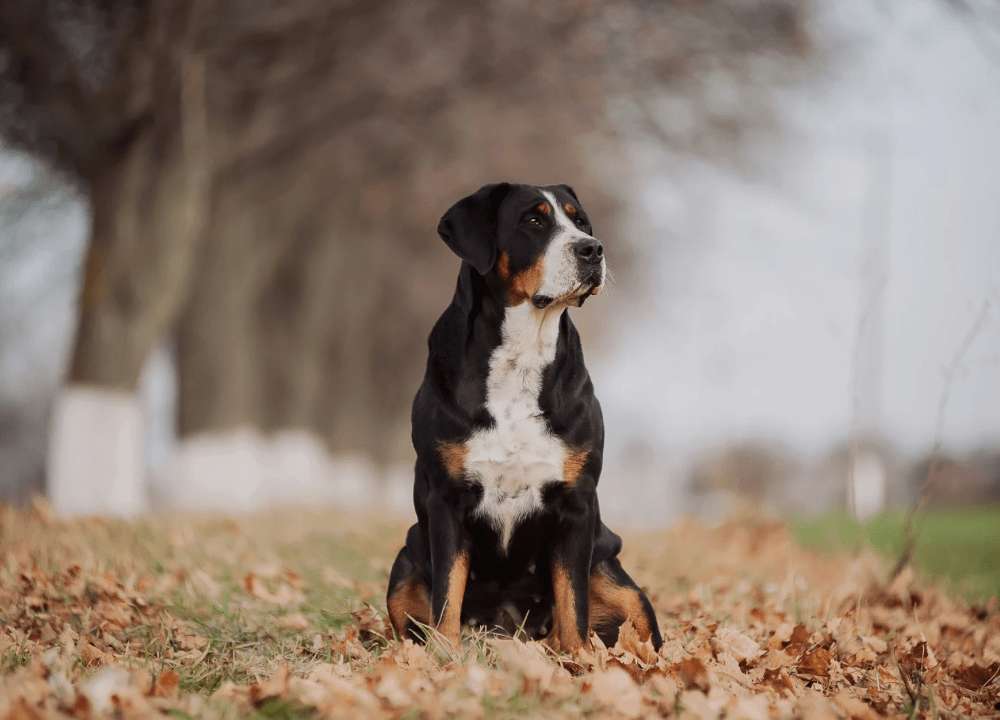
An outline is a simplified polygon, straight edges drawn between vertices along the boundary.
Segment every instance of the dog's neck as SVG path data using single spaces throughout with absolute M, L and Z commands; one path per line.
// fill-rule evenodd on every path
M 529 303 L 525 302 L 515 306 L 505 307 L 505 314 L 502 328 L 503 344 L 518 353 L 536 354 L 550 362 L 554 357 L 559 333 L 560 317 L 565 308 L 560 306 L 550 306 L 539 310 Z
M 507 305 L 505 288 L 489 278 L 481 276 L 467 264 L 463 265 L 456 302 L 465 307 L 469 314 L 471 339 L 482 337 L 491 351 L 501 342 L 530 353 L 544 352 L 550 361 L 554 354 L 560 328 L 560 319 L 568 305 L 554 304 L 542 309 L 535 308 L 530 302 L 525 301 L 515 305 Z

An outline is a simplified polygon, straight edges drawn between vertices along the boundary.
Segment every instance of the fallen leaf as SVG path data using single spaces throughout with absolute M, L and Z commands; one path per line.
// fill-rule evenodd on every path
M 670 677 L 657 673 L 651 675 L 648 686 L 659 696 L 658 703 L 661 711 L 667 712 L 672 711 L 676 702 L 680 689 L 677 681 Z
M 770 649 L 762 662 L 763 667 L 772 670 L 793 665 L 796 659 L 782 650 Z
M 275 673 L 265 680 L 252 684 L 249 689 L 249 696 L 251 701 L 254 705 L 258 705 L 268 699 L 284 697 L 287 694 L 289 686 L 289 668 L 285 665 L 281 665 Z
M 113 666 L 107 666 L 99 671 L 82 685 L 81 690 L 88 702 L 90 708 L 98 715 L 109 713 L 113 706 L 113 698 L 124 691 L 129 685 L 129 673 L 121 667 Z
M 709 680 L 707 668 L 701 660 L 694 657 L 690 657 L 672 666 L 672 670 L 677 674 L 685 686 L 697 688 L 707 692 L 709 688 Z
M 758 695 L 754 696 L 741 696 L 736 698 L 727 706 L 725 716 L 726 720 L 767 720 L 770 716 L 768 699 L 763 695 Z
M 171 697 L 175 695 L 179 686 L 180 679 L 179 674 L 172 670 L 166 670 L 158 675 L 154 681 L 151 690 L 151 694 L 155 697 L 160 697 L 162 698 Z
M 265 580 L 263 576 L 251 572 L 244 576 L 243 585 L 248 594 L 265 602 L 280 606 L 288 606 L 297 605 L 304 601 L 304 595 L 298 588 L 279 579 Z M 276 586 L 275 590 L 270 589 L 269 583 Z
M 824 648 L 817 647 L 812 650 L 804 654 L 798 663 L 797 670 L 801 674 L 824 678 L 829 676 L 829 670 L 832 657 L 830 652 Z
M 617 667 L 611 667 L 603 671 L 596 672 L 588 677 L 591 687 L 592 696 L 601 706 L 613 710 L 619 717 L 635 718 L 641 715 L 642 697 L 638 687 L 627 672 Z
M 833 699 L 834 703 L 852 720 L 877 720 L 880 716 L 870 706 L 861 700 L 853 696 L 845 688 L 836 694 Z
M 681 710 L 681 716 L 685 718 L 694 718 L 697 720 L 717 720 L 719 713 L 705 694 L 696 690 L 687 690 L 682 692 L 678 700 L 678 705 Z
M 830 701 L 818 692 L 811 690 L 807 690 L 805 694 L 800 698 L 797 707 L 798 713 L 803 720 L 839 720 L 838 715 Z
M 278 625 L 283 628 L 293 630 L 306 630 L 310 625 L 309 620 L 301 613 L 291 613 L 283 616 L 278 619 Z
M 810 633 L 804 625 L 800 624 L 794 627 L 789 637 L 789 639 L 785 647 L 785 651 L 791 655 L 799 655 L 805 651 L 810 643 Z
M 780 693 L 794 694 L 795 686 L 787 672 L 783 669 L 765 669 L 761 683 L 772 688 Z
M 862 636 L 862 642 L 876 653 L 881 654 L 887 652 L 888 646 L 884 639 L 875 636 Z
M 520 673 L 527 679 L 536 683 L 543 690 L 549 686 L 556 675 L 561 669 L 546 656 L 539 643 L 525 643 L 519 640 L 511 639 L 498 639 L 490 642 L 491 647 L 495 650 L 500 661 L 503 666 Z
M 657 654 L 650 639 L 644 641 L 640 640 L 638 632 L 629 617 L 620 627 L 617 641 L 613 650 L 618 654 L 626 652 L 637 658 L 645 664 L 650 666 L 656 664 Z
M 106 663 L 106 654 L 97 648 L 92 644 L 88 642 L 80 644 L 79 653 L 85 664 L 90 665 L 101 665 Z
M 790 642 L 794 630 L 796 626 L 788 622 L 778 625 L 771 638 L 778 643 L 784 644 Z
M 375 688 L 375 694 L 382 698 L 392 706 L 396 708 L 404 708 L 412 704 L 413 698 L 403 685 L 403 676 L 399 671 L 393 670 L 384 673 Z
M 1000 663 L 994 663 L 988 666 L 984 666 L 974 663 L 954 671 L 952 674 L 958 684 L 967 689 L 972 690 L 979 690 L 983 688 L 992 680 L 1000 679 Z
M 760 647 L 753 639 L 738 631 L 730 628 L 723 628 L 716 632 L 717 651 L 725 651 L 732 655 L 736 660 L 742 662 L 754 660 L 763 653 Z

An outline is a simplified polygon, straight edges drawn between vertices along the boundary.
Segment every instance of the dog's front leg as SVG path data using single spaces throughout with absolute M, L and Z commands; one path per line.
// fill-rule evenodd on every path
M 452 504 L 439 497 L 433 497 L 428 504 L 432 574 L 432 616 L 439 632 L 453 644 L 457 646 L 460 640 L 462 604 L 469 572 L 469 543 L 460 515 Z
M 553 626 L 549 642 L 563 652 L 575 652 L 589 642 L 589 576 L 593 548 L 595 516 L 592 501 L 586 496 L 576 496 L 566 502 L 560 514 L 559 531 L 552 546 L 551 567 L 554 603 L 553 612 Z

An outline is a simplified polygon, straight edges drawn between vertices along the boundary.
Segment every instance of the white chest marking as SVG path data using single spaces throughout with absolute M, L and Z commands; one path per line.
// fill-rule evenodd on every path
M 475 432 L 467 442 L 466 474 L 483 487 L 483 497 L 475 513 L 490 520 L 500 536 L 500 549 L 505 552 L 515 528 L 523 520 L 541 507 L 541 488 L 548 483 L 562 480 L 567 449 L 562 441 L 548 430 L 538 403 L 544 368 L 554 360 L 561 308 L 536 309 L 527 302 L 507 309 L 500 344 L 491 354 L 486 390 L 486 407 L 495 420 L 495 427 Z

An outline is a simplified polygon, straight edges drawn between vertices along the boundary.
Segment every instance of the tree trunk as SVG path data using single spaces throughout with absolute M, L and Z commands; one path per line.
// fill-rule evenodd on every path
M 137 45 L 131 90 L 122 96 L 132 102 L 150 93 L 156 104 L 107 151 L 106 162 L 99 163 L 90 184 L 92 225 L 78 310 L 78 323 L 66 386 L 56 404 L 49 454 L 49 489 L 55 509 L 69 513 L 108 512 L 130 514 L 144 509 L 144 484 L 142 420 L 134 392 L 147 357 L 168 332 L 187 293 L 193 260 L 201 238 L 210 167 L 206 162 L 204 63 L 172 31 L 178 28 L 166 18 L 153 18 L 148 49 Z

